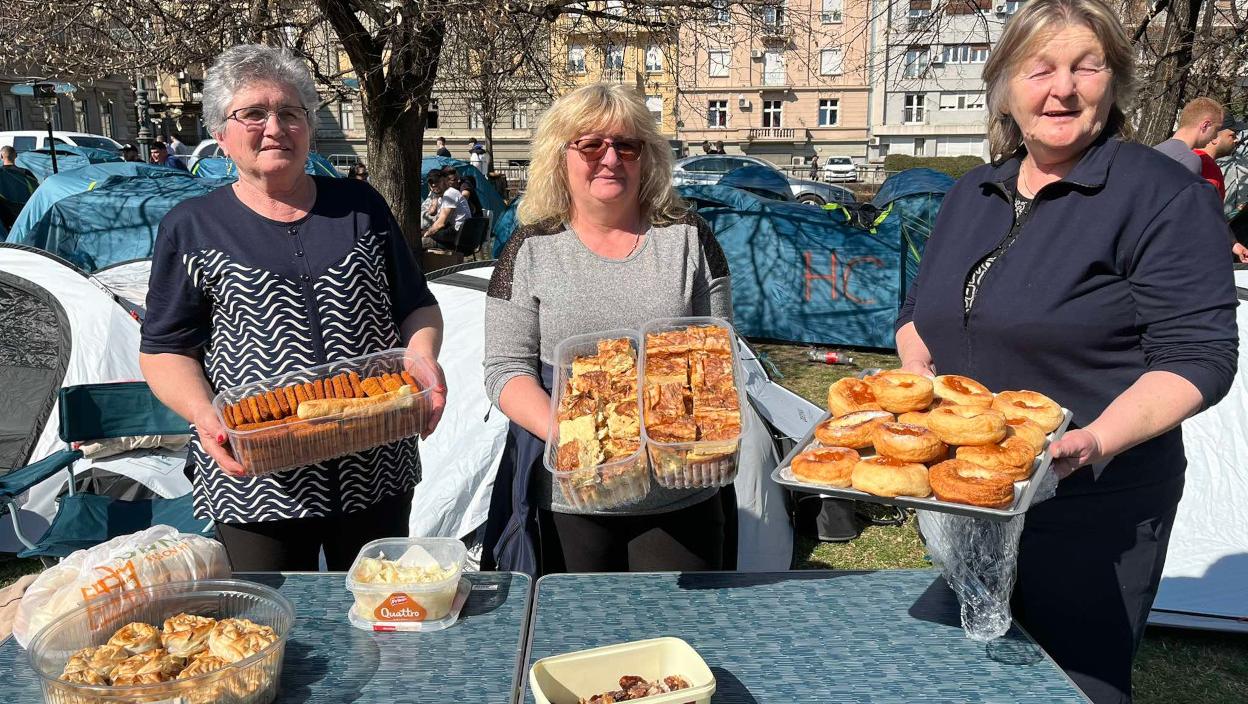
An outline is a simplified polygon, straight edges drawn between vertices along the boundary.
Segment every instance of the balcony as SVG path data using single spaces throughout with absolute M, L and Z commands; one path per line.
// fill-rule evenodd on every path
M 762 82 L 764 86 L 773 87 L 783 87 L 789 85 L 787 78 L 787 73 L 782 69 L 778 70 L 764 71 L 762 78 Z
M 750 142 L 793 142 L 800 138 L 805 137 L 806 130 L 793 128 L 749 128 L 746 137 Z

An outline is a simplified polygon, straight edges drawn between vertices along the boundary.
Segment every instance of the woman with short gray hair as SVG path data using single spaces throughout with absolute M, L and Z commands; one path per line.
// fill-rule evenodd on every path
M 439 371 L 426 435 L 436 429 L 445 399 L 445 383 L 436 362 L 443 334 L 440 310 L 386 202 L 363 181 L 312 176 L 305 172 L 318 95 L 306 68 L 295 56 L 276 48 L 249 44 L 227 49 L 205 75 L 205 124 L 237 167 L 238 182 L 179 205 L 163 219 L 154 248 L 140 355 L 142 370 L 156 396 L 195 427 L 188 464 L 192 471 L 196 516 L 213 520 L 235 570 L 316 570 L 322 550 L 330 570 L 345 570 L 365 543 L 377 538 L 406 535 L 413 488 L 421 476 L 414 438 L 320 464 L 254 477 L 245 477 L 210 402 L 221 390 L 309 367 L 402 346 Z

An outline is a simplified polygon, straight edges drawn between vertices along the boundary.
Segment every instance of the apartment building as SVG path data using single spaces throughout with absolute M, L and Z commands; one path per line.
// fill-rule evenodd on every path
M 61 96 L 52 114 L 53 129 L 105 135 L 123 143 L 134 140 L 136 118 L 133 89 L 128 80 L 121 77 L 111 77 L 107 79 L 79 81 L 69 80 L 77 88 L 73 93 Z M 15 95 L 10 91 L 12 86 L 28 83 L 30 79 L 14 74 L 0 74 L 0 130 L 19 130 L 46 129 L 47 125 L 42 107 L 31 97 Z
M 1023 0 L 876 0 L 871 31 L 873 49 L 870 160 L 880 160 L 889 154 L 924 156 L 976 155 L 987 159 L 985 92 L 981 74 L 1007 20 L 1021 8 Z
M 683 28 L 680 34 L 680 83 L 678 133 L 692 154 L 701 153 L 702 141 L 723 141 L 726 150 L 761 157 L 780 165 L 808 163 L 812 157 L 849 156 L 860 162 L 866 155 L 869 98 L 867 0 L 789 0 L 747 10 L 727 4 L 708 13 L 701 23 Z

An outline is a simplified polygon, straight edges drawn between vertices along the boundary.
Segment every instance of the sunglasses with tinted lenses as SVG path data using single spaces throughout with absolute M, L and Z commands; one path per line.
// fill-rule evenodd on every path
M 586 161 L 595 161 L 603 158 L 608 148 L 614 148 L 618 157 L 623 161 L 635 161 L 641 156 L 642 144 L 639 140 L 621 139 L 608 139 L 589 137 L 577 140 L 569 143 L 568 147 L 580 153 Z

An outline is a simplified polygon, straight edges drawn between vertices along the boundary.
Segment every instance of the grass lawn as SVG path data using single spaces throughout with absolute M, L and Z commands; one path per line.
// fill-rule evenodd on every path
M 1139 704 L 1240 704 L 1248 691 L 1248 636 L 1156 628 L 1148 629 L 1134 668 L 1135 701 Z M 930 567 L 915 528 L 913 513 L 903 526 L 868 526 L 856 540 L 843 544 L 832 544 L 799 537 L 795 545 L 794 566 L 799 569 L 877 569 Z M 826 388 L 832 381 L 870 367 L 890 368 L 898 365 L 895 355 L 848 350 L 855 359 L 855 365 L 827 365 L 807 362 L 804 347 L 773 344 L 754 344 L 756 351 L 774 366 L 771 370 L 778 382 L 821 407 L 826 407 Z M 40 561 L 0 557 L 0 587 L 6 586 L 20 575 L 40 570 Z

